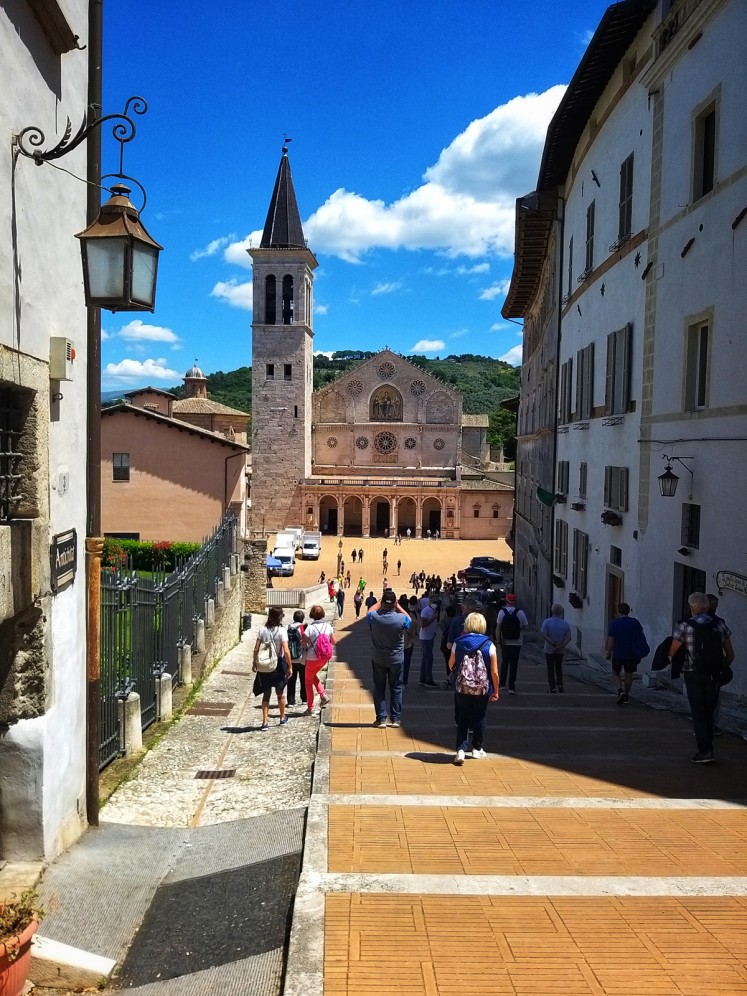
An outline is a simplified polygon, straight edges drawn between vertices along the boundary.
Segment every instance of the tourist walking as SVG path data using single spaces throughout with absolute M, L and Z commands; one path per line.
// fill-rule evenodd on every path
M 367 611 L 371 609 L 371 607 L 377 603 L 377 599 L 372 590 L 367 597 L 365 601 L 365 606 L 366 604 Z
M 344 609 L 345 595 L 345 589 L 341 586 L 338 591 L 336 596 L 337 604 L 338 618 L 342 617 Z
M 314 690 L 319 694 L 321 707 L 327 706 L 329 700 L 324 687 L 319 678 L 319 672 L 327 665 L 333 654 L 333 648 L 337 641 L 331 624 L 326 621 L 324 608 L 320 605 L 313 605 L 310 611 L 311 622 L 306 628 L 303 640 L 306 652 L 305 678 L 307 702 L 307 709 L 305 715 L 312 715 L 314 706 Z
M 501 647 L 500 680 L 500 687 L 504 689 L 508 683 L 508 690 L 511 695 L 516 693 L 516 679 L 519 659 L 523 642 L 523 631 L 528 625 L 527 617 L 523 611 L 517 607 L 517 600 L 515 594 L 509 593 L 506 597 L 506 604 L 498 614 L 496 630 L 496 639 Z
M 361 608 L 363 603 L 363 593 L 359 588 L 355 593 L 353 599 L 356 619 L 360 617 Z
M 357 559 L 357 550 L 354 548 L 351 553 L 351 556 L 353 564 L 355 564 Z
M 363 563 L 364 550 L 361 547 L 358 552 L 358 560 L 359 564 Z
M 401 560 L 397 560 L 397 576 L 401 576 L 401 568 L 402 564 Z
M 262 700 L 262 719 L 260 731 L 268 731 L 269 706 L 273 689 L 275 691 L 279 709 L 281 726 L 286 725 L 285 708 L 285 686 L 292 672 L 293 667 L 288 645 L 288 636 L 286 628 L 282 626 L 283 612 L 280 607 L 270 607 L 265 625 L 260 628 L 255 644 L 253 658 L 253 669 L 257 674 L 261 688 Z
M 421 660 L 419 684 L 429 687 L 438 687 L 433 678 L 433 646 L 437 627 L 438 619 L 435 606 L 427 600 L 425 605 L 421 605 L 419 635 L 421 651 Z
M 402 608 L 410 617 L 411 625 L 404 630 L 404 654 L 403 677 L 403 685 L 406 686 L 408 682 L 410 667 L 415 643 L 416 623 L 415 618 L 412 613 L 407 594 L 400 595 L 399 603 Z
M 345 581 L 344 588 L 349 589 L 351 585 L 351 572 L 352 571 L 348 570 L 345 577 Z
M 292 672 L 288 679 L 286 690 L 287 705 L 296 705 L 296 685 L 298 684 L 301 701 L 306 704 L 305 671 L 305 661 L 303 647 L 303 638 L 305 613 L 299 609 L 294 612 L 293 621 L 287 628 L 289 650 L 293 667 Z
M 373 675 L 373 695 L 376 717 L 373 725 L 382 729 L 386 726 L 387 712 L 387 684 L 389 688 L 389 716 L 391 726 L 397 728 L 400 724 L 402 706 L 404 651 L 404 633 L 411 625 L 410 617 L 398 603 L 395 593 L 390 589 L 383 593 L 381 601 L 372 605 L 367 615 L 371 633 L 371 651 Z
M 616 618 L 611 621 L 608 627 L 605 649 L 605 656 L 612 661 L 612 679 L 617 691 L 617 705 L 628 703 L 634 675 L 642 658 L 647 656 L 650 651 L 643 629 L 639 621 L 630 615 L 630 606 L 624 602 L 620 602 L 617 607 Z
M 361 576 L 358 583 L 357 588 L 362 594 L 365 590 L 367 583 L 363 577 Z
M 713 751 L 714 715 L 720 685 L 723 679 L 725 670 L 731 666 L 735 656 L 731 641 L 731 631 L 724 621 L 711 613 L 708 596 L 700 591 L 689 595 L 688 604 L 691 616 L 676 625 L 668 654 L 671 659 L 683 645 L 687 649 L 682 669 L 698 750 L 692 759 L 695 763 L 711 763 L 715 760 Z
M 495 645 L 486 634 L 486 620 L 482 614 L 473 611 L 464 619 L 464 632 L 457 639 L 451 654 L 448 667 L 454 673 L 457 709 L 456 751 L 453 764 L 462 765 L 469 750 L 469 731 L 473 730 L 471 754 L 474 759 L 484 758 L 486 753 L 483 747 L 488 703 L 499 699 L 497 653 Z
M 409 526 L 406 531 L 406 536 L 408 540 L 411 538 L 411 530 Z
M 570 625 L 563 619 L 564 611 L 562 604 L 556 603 L 551 606 L 551 614 L 543 623 L 540 631 L 545 640 L 543 650 L 546 660 L 549 693 L 564 693 L 563 674 L 563 651 L 571 640 L 572 636 Z

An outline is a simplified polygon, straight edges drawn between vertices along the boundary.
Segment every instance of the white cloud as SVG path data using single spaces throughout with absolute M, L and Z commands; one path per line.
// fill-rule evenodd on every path
M 243 310 L 252 311 L 253 307 L 253 285 L 251 281 L 243 283 L 239 283 L 237 279 L 234 278 L 226 282 L 220 282 L 216 283 L 211 292 L 211 296 L 226 301 L 232 306 Z
M 327 315 L 329 310 L 328 305 L 314 303 L 313 308 L 314 314 L 321 315 Z
M 137 383 L 147 384 L 156 381 L 164 381 L 172 383 L 181 381 L 182 375 L 176 371 L 169 368 L 163 358 L 153 359 L 149 358 L 143 361 L 131 359 L 125 359 L 117 363 L 110 363 L 105 366 L 102 372 L 102 383 L 107 388 L 115 388 L 121 386 L 132 386 Z
M 231 235 L 220 237 L 211 241 L 204 249 L 193 251 L 190 255 L 190 260 L 194 261 L 215 255 L 218 251 L 231 243 L 236 237 L 235 233 Z
M 460 338 L 465 336 L 469 334 L 469 330 L 465 328 L 466 329 L 461 329 L 453 332 L 449 334 L 448 338 Z
M 332 359 L 334 352 L 335 351 L 314 350 L 313 353 L 314 356 L 324 356 L 328 358 L 328 359 Z
M 339 187 L 304 224 L 305 234 L 316 251 L 330 253 L 356 263 L 366 251 L 374 248 L 442 251 L 450 256 L 491 254 L 508 257 L 513 251 L 515 199 L 534 188 L 547 126 L 566 88 L 557 85 L 542 93 L 516 97 L 470 125 L 440 154 L 438 162 L 426 170 L 423 184 L 388 206 L 383 200 L 369 200 L 354 192 Z
M 444 350 L 445 346 L 445 341 L 436 339 L 432 340 L 426 339 L 420 339 L 410 350 L 411 353 L 421 353 L 438 352 Z
M 129 342 L 158 342 L 177 343 L 181 341 L 177 335 L 169 328 L 146 324 L 136 318 L 120 329 L 118 333 L 113 334 Z
M 258 230 L 251 233 L 243 239 L 232 243 L 228 245 L 224 252 L 224 260 L 229 263 L 248 269 L 252 267 L 252 261 L 247 251 L 250 246 L 258 247 L 261 241 L 262 231 Z
M 505 354 L 499 357 L 500 360 L 515 366 L 520 366 L 522 362 L 523 352 L 523 346 L 520 344 L 514 347 L 513 347 Z
M 470 267 L 458 266 L 456 272 L 460 275 L 466 275 L 479 274 L 489 272 L 490 266 L 489 262 L 483 262 Z
M 401 289 L 402 289 L 404 282 L 400 280 L 395 282 L 380 282 L 375 285 L 371 292 L 372 296 L 395 293 Z
M 499 281 L 486 288 L 480 293 L 479 298 L 481 300 L 493 300 L 500 296 L 505 296 L 510 286 L 510 279 L 504 279 L 506 280 Z
M 489 272 L 490 266 L 489 262 L 484 262 L 470 266 L 466 266 L 462 265 L 454 267 L 449 267 L 445 266 L 437 268 L 431 267 L 425 267 L 422 272 L 428 275 L 440 277 L 443 276 L 469 276 Z
M 110 339 L 111 338 L 111 334 L 105 330 L 103 328 L 101 331 L 101 341 L 106 341 Z

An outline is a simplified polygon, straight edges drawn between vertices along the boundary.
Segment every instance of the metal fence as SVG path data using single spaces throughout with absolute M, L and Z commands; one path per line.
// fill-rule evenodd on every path
M 169 574 L 142 575 L 131 570 L 103 569 L 101 577 L 101 635 L 100 639 L 101 701 L 99 747 L 99 764 L 102 769 L 120 753 L 119 702 L 125 700 L 133 690 L 140 695 L 142 729 L 146 728 L 160 717 L 159 689 L 161 676 L 168 672 L 177 684 L 180 647 L 188 645 L 194 650 L 198 620 L 206 618 L 208 600 L 216 599 L 224 568 L 230 565 L 231 555 L 237 552 L 238 521 L 233 515 L 226 517 L 200 550 Z

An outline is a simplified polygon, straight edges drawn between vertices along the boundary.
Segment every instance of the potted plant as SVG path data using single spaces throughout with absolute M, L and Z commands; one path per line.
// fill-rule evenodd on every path
M 601 521 L 605 524 L 615 526 L 621 525 L 623 520 L 619 514 L 612 510 L 606 509 L 601 513 Z
M 555 586 L 559 588 L 565 588 L 565 580 L 562 576 L 557 574 L 553 574 L 552 581 Z
M 579 594 L 575 591 L 569 593 L 568 598 L 569 603 L 575 608 L 580 609 L 583 605 L 583 600 Z
M 586 509 L 586 505 L 585 501 L 580 500 L 574 502 L 570 504 L 571 509 L 579 511 Z
M 567 499 L 567 495 L 563 492 L 559 492 L 554 495 L 555 502 L 561 504 L 566 503 Z
M 4 996 L 20 996 L 24 989 L 30 967 L 32 938 L 38 927 L 44 911 L 39 908 L 37 893 L 32 889 L 28 889 L 0 904 L 0 993 Z

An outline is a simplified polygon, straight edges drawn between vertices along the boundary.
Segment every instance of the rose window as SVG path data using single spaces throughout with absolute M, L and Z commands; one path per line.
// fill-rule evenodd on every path
M 327 446 L 332 449 L 337 447 L 338 443 L 338 439 L 334 436 L 327 437 Z
M 407 449 L 411 450 L 415 448 L 417 444 L 415 437 L 407 437 L 404 441 L 404 445 Z
M 374 447 L 380 454 L 391 454 L 397 447 L 397 440 L 394 434 L 389 432 L 381 432 L 374 437 Z
M 439 437 L 435 439 L 433 445 L 436 450 L 443 450 L 445 446 L 445 442 L 444 439 Z
M 395 367 L 393 363 L 389 361 L 385 361 L 379 365 L 378 371 L 380 378 L 385 380 L 389 380 L 393 378 L 395 373 Z
M 347 392 L 349 396 L 355 398 L 360 396 L 363 390 L 363 386 L 362 381 L 357 379 L 350 381 L 347 387 Z
M 418 397 L 422 396 L 426 390 L 426 384 L 421 379 L 416 379 L 411 383 L 410 387 L 410 391 L 413 396 Z
M 363 450 L 367 449 L 369 444 L 368 438 L 364 436 L 360 436 L 356 438 L 355 444 L 358 449 Z

